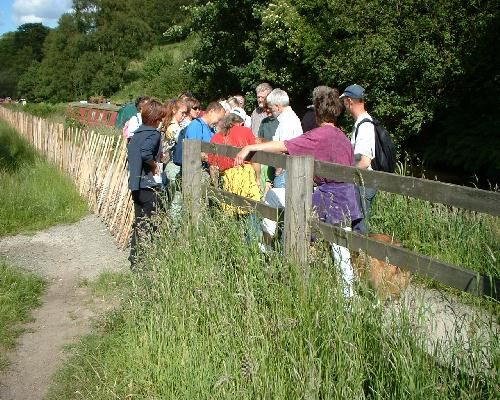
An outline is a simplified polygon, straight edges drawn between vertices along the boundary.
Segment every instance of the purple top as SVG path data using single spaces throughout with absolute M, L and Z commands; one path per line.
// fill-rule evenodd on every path
M 298 137 L 284 142 L 289 155 L 306 155 L 313 156 L 316 160 L 352 166 L 354 157 L 353 147 L 347 137 L 339 128 L 327 124 L 309 131 Z M 332 224 L 338 224 L 358 221 L 362 216 L 356 196 L 354 184 L 339 182 L 330 179 L 316 176 L 313 180 L 320 186 L 314 191 L 312 200 L 313 206 L 321 221 Z
M 353 165 L 354 154 L 352 145 L 346 136 L 339 128 L 329 125 L 325 125 L 311 130 L 302 135 L 290 140 L 286 140 L 284 143 L 290 155 L 306 155 L 313 156 L 316 160 L 341 164 L 349 166 Z M 319 185 L 326 183 L 335 182 L 334 180 L 315 176 L 314 181 Z

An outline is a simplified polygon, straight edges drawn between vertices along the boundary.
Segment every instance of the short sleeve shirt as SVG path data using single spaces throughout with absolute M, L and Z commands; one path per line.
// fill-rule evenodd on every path
M 201 118 L 197 118 L 190 123 L 186 129 L 186 134 L 185 138 L 193 140 L 200 140 L 204 142 L 210 142 L 214 134 L 214 132 L 205 121 Z
M 274 141 L 283 141 L 292 139 L 299 136 L 303 133 L 301 122 L 295 112 L 288 105 L 283 111 L 277 118 L 279 122 L 278 127 L 273 138 Z
M 346 135 L 339 128 L 329 125 L 323 125 L 323 126 L 313 129 L 296 138 L 284 142 L 288 152 L 291 155 L 307 155 L 312 156 L 317 160 L 340 164 L 349 166 L 353 166 L 354 155 L 353 148 Z M 334 182 L 333 180 L 320 177 L 313 178 L 317 184 L 321 184 L 325 183 Z
M 242 126 L 235 126 L 230 129 L 227 135 L 224 135 L 220 132 L 215 134 L 210 143 L 224 144 L 242 148 L 247 145 L 255 144 L 255 136 L 250 128 Z M 234 166 L 234 158 L 219 156 L 212 154 L 208 154 L 208 160 L 209 164 L 219 167 L 219 171 L 224 171 Z
M 363 155 L 371 159 L 375 158 L 375 129 L 373 124 L 366 122 L 360 125 L 360 122 L 364 119 L 368 118 L 368 119 L 372 120 L 371 116 L 365 112 L 358 117 L 354 125 L 353 136 L 352 134 L 351 142 L 354 147 L 354 155 Z M 354 135 L 359 124 L 359 127 L 356 136 Z M 371 167 L 367 168 L 371 170 Z

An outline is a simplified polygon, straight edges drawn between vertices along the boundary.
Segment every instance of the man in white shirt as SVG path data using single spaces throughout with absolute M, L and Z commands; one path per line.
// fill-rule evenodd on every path
M 266 99 L 268 106 L 271 110 L 274 117 L 278 120 L 279 124 L 273 137 L 273 141 L 283 141 L 292 139 L 299 136 L 303 133 L 301 122 L 296 114 L 289 105 L 289 97 L 286 91 L 279 89 L 274 89 L 267 97 Z M 274 188 L 284 188 L 286 181 L 286 171 L 278 167 L 275 171 Z
M 360 123 L 365 119 L 372 120 L 365 107 L 365 89 L 359 85 L 355 84 L 347 87 L 339 98 L 342 98 L 347 111 L 352 115 L 355 120 L 351 142 L 354 148 L 355 167 L 372 170 L 371 162 L 375 157 L 375 128 L 373 124 L 369 122 Z M 361 232 L 367 234 L 369 230 L 368 225 L 368 221 L 373 200 L 377 192 L 375 189 L 371 188 L 357 186 L 360 203 L 364 216 L 364 218 L 358 226 Z

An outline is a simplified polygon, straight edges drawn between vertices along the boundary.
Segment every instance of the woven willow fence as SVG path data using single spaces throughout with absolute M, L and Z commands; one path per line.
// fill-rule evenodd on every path
M 34 116 L 0 107 L 0 117 L 27 139 L 46 159 L 72 178 L 80 194 L 88 201 L 90 209 L 102 219 L 119 244 L 123 248 L 127 247 L 129 239 L 133 217 L 133 204 L 128 187 L 127 153 L 126 144 L 121 135 L 106 135 L 84 129 L 78 129 L 64 128 L 63 124 L 50 122 Z

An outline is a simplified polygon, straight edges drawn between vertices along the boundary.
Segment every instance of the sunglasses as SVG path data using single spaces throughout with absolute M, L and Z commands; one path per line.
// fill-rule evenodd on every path
M 198 110 L 201 108 L 199 106 L 195 106 L 195 107 L 190 108 L 194 110 Z

